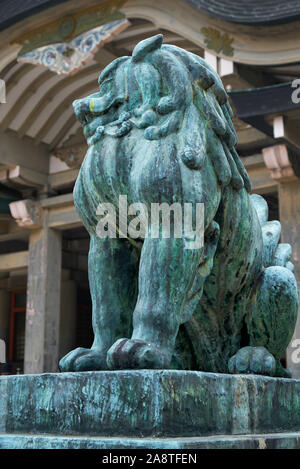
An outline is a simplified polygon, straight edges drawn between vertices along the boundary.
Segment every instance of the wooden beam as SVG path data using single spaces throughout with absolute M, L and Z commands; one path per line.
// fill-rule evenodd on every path
M 278 114 L 290 110 L 300 108 L 300 103 L 294 103 L 291 98 L 292 90 L 292 82 L 286 83 L 247 90 L 234 90 L 229 92 L 230 98 L 232 99 L 238 118 L 245 120 L 268 114 Z
M 130 36 L 123 38 L 118 39 L 120 38 L 114 40 L 114 45 L 119 48 L 123 48 L 134 47 L 137 43 L 158 33 L 157 28 L 154 26 L 150 27 L 152 28 L 147 28 L 147 30 L 136 34 L 135 36 Z
M 26 241 L 29 237 L 29 230 L 25 229 L 20 229 L 18 226 L 19 230 L 12 231 L 14 230 L 12 230 L 5 234 L 0 234 L 0 243 L 3 242 L 17 240 L 24 240 Z
M 277 192 L 278 188 L 278 184 L 271 177 L 269 171 L 264 168 L 257 168 L 250 171 L 248 171 L 252 184 L 252 193 L 257 193 L 262 195 L 274 192 Z
M 18 166 L 32 170 L 41 173 L 47 174 L 49 167 L 49 151 L 46 145 L 42 144 L 38 146 L 34 146 L 32 138 L 27 137 L 21 140 L 15 132 L 10 130 L 3 132 L 0 131 L 0 164 L 1 164 L 10 168 Z
M 287 141 L 296 151 L 300 152 L 300 141 L 299 128 L 292 122 L 283 116 L 281 115 L 273 118 L 273 134 L 275 139 L 283 139 Z
M 23 186 L 36 188 L 40 188 L 47 185 L 48 180 L 47 175 L 18 165 L 13 168 L 7 171 L 0 171 L 0 182 L 5 185 L 14 187 Z
M 28 265 L 28 251 L 20 251 L 22 252 L 17 252 L 13 253 L 5 254 L 0 255 L 0 272 L 6 272 L 14 270 L 26 268 Z
M 263 155 L 259 153 L 249 156 L 245 157 L 241 157 L 241 159 L 244 165 L 248 172 L 252 170 L 254 168 L 261 167 L 259 168 L 265 167 L 263 156 Z
M 44 110 L 48 103 L 52 101 L 57 95 L 60 91 L 67 87 L 71 85 L 78 80 L 82 79 L 83 77 L 87 77 L 96 72 L 101 71 L 101 68 L 98 63 L 92 65 L 85 68 L 79 72 L 74 76 L 63 78 L 49 89 L 45 89 L 45 94 L 28 115 L 26 119 L 19 129 L 17 134 L 21 137 L 23 137 L 36 119 L 38 119 L 40 114 Z
M 35 144 L 39 144 L 46 136 L 51 129 L 55 124 L 58 119 L 65 111 L 71 107 L 72 103 L 76 98 L 80 98 L 82 95 L 89 94 L 93 92 L 97 91 L 98 86 L 97 81 L 97 77 L 94 76 L 92 80 L 86 83 L 66 96 L 62 102 L 58 105 L 52 113 L 39 131 L 35 139 Z
M 76 122 L 76 117 L 74 113 L 72 111 L 72 115 L 68 118 L 66 122 L 63 126 L 55 136 L 52 140 L 50 144 L 50 149 L 53 150 L 61 141 L 68 133 Z
M 16 166 L 12 164 L 8 164 L 4 163 L 5 164 L 0 164 L 0 172 L 4 171 L 8 171 Z
M 29 73 L 34 69 L 34 65 L 30 64 L 25 64 L 21 66 L 11 75 L 11 76 L 7 82 L 6 87 L 6 91 L 8 96 L 9 93 L 27 73 Z
M 78 227 L 82 226 L 82 222 L 75 208 L 73 200 L 73 193 L 62 195 L 41 200 L 41 206 L 48 211 L 48 226 L 57 230 L 61 230 Z
M 49 227 L 54 228 L 58 230 L 63 230 L 82 226 L 82 222 L 74 206 L 75 205 L 64 208 L 56 209 L 49 211 Z
M 64 188 L 70 186 L 75 183 L 75 181 L 78 175 L 79 169 L 72 169 L 64 171 L 58 173 L 50 174 L 48 178 L 48 181 L 50 188 L 54 190 Z
M 156 26 L 151 23 L 147 21 L 143 21 L 140 23 L 136 24 L 134 20 L 133 19 L 133 24 L 131 20 L 131 25 L 126 29 L 119 34 L 114 40 L 107 44 L 115 44 L 120 40 L 131 37 L 133 41 L 136 36 L 141 33 L 148 33 L 149 37 L 155 33 L 153 32 L 157 31 L 157 30 Z
M 265 194 L 277 191 L 278 185 L 276 181 L 271 177 L 269 169 L 265 165 L 263 157 L 261 154 L 256 154 L 251 156 L 242 158 L 241 159 L 247 171 L 252 183 L 252 192 L 254 193 Z
M 40 203 L 43 208 L 52 209 L 61 207 L 72 206 L 73 204 L 73 195 L 74 194 L 70 193 L 69 194 L 65 194 L 40 200 Z
M 71 193 L 49 198 L 41 201 L 41 206 L 48 211 L 48 226 L 55 229 L 62 230 L 82 226 L 82 223 L 76 210 L 73 201 L 73 194 Z
M 12 216 L 8 214 L 1 214 L 0 219 L 0 242 L 4 242 L 14 240 L 25 240 L 28 238 L 29 234 L 27 229 L 21 228 L 19 227 Z M 4 218 L 4 216 L 6 217 L 8 218 Z
M 273 139 L 269 137 L 264 133 L 249 124 L 237 118 L 233 119 L 234 126 L 236 130 L 238 138 L 238 148 L 241 148 L 257 146 L 262 146 L 260 145 L 266 146 L 273 143 Z
M 9 62 L 7 66 L 1 70 L 1 78 L 3 78 L 5 82 L 9 81 L 6 79 L 7 74 L 14 68 L 19 66 L 18 65 L 17 60 L 11 60 L 13 61 Z
M 14 119 L 19 112 L 24 108 L 27 102 L 37 91 L 43 85 L 50 79 L 54 76 L 54 73 L 49 71 L 45 71 L 34 80 L 28 87 L 23 90 L 22 94 L 17 101 L 11 108 L 2 121 L 0 125 L 0 129 L 6 129 Z
M 220 76 L 224 85 L 224 86 L 228 91 L 233 89 L 237 90 L 242 89 L 248 89 L 252 87 L 250 83 L 239 75 L 236 64 L 233 61 L 219 57 L 215 54 L 210 51 L 204 50 L 204 56 L 205 60 L 209 63 Z
M 23 200 L 13 202 L 9 204 L 11 214 L 14 218 L 19 226 L 25 228 L 32 229 L 41 228 L 43 221 L 43 213 L 40 205 L 38 202 L 31 199 Z
M 225 87 L 227 91 L 232 90 L 244 90 L 252 88 L 251 83 L 241 76 L 235 63 L 231 61 L 221 58 L 219 61 L 218 68 L 219 74 Z

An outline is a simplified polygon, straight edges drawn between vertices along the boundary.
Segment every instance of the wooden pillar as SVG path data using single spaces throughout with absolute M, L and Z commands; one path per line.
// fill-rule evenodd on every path
M 42 228 L 32 231 L 30 235 L 29 242 L 28 276 L 27 295 L 24 372 L 27 373 L 55 372 L 58 371 L 60 304 L 61 268 L 62 234 L 61 232 L 48 227 L 48 212 L 44 211 L 43 224 Z

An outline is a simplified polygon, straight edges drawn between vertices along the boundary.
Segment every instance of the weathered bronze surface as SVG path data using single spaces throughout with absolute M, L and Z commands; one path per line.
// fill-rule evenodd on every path
M 248 375 L 234 375 L 180 370 L 120 370 L 98 372 L 4 376 L 0 378 L 0 435 L 12 435 L 17 439 L 18 435 L 43 435 L 69 436 L 73 435 L 134 438 L 171 438 L 200 437 L 204 435 L 239 435 L 268 433 L 293 432 L 300 436 L 300 418 L 299 407 L 300 381 L 296 380 Z M 0 436 L 0 449 L 2 441 Z
M 220 78 L 203 59 L 178 47 L 162 44 L 162 35 L 139 42 L 131 57 L 118 58 L 103 70 L 99 78 L 100 92 L 74 102 L 75 113 L 82 125 L 89 147 L 74 188 L 74 201 L 79 214 L 91 237 L 89 260 L 89 276 L 93 307 L 93 324 L 95 339 L 91 349 L 77 348 L 60 361 L 61 371 L 77 371 L 134 368 L 176 368 L 228 373 L 253 373 L 274 376 L 289 376 L 279 362 L 292 336 L 298 311 L 298 292 L 291 262 L 291 247 L 279 242 L 281 227 L 278 221 L 268 222 L 268 206 L 261 196 L 249 194 L 252 185 L 235 149 L 237 138 L 232 122 L 232 112 Z M 99 238 L 96 231 L 98 221 L 97 208 L 100 203 L 112 203 L 117 209 L 120 195 L 126 195 L 129 204 L 142 202 L 150 209 L 151 203 L 205 203 L 204 247 L 200 249 L 186 249 L 187 239 L 174 237 L 157 239 L 149 237 L 140 240 Z

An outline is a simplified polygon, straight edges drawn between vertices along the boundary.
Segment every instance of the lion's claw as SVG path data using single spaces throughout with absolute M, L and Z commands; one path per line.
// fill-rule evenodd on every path
M 253 347 L 249 346 L 241 349 L 233 356 L 230 359 L 228 363 L 228 369 L 230 373 L 243 374 L 257 374 L 270 376 L 274 376 L 276 369 L 276 363 L 275 359 L 271 353 L 269 353 L 267 349 L 263 347 Z
M 79 371 L 102 370 L 107 370 L 106 359 L 106 350 L 102 351 L 94 349 L 78 348 L 69 353 L 61 359 L 59 363 L 59 367 L 62 372 L 73 371 Z
M 170 362 L 171 356 L 163 352 L 152 344 L 139 340 L 135 340 L 122 338 L 112 345 L 107 354 L 107 364 L 110 369 L 148 369 L 146 368 L 155 369 L 160 369 L 167 368 Z

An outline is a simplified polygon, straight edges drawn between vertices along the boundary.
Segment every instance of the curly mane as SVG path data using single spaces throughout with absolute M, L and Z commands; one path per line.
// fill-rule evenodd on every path
M 244 167 L 235 149 L 237 137 L 232 121 L 233 114 L 221 80 L 217 73 L 200 57 L 175 46 L 162 44 L 163 37 L 161 34 L 140 42 L 133 51 L 132 57 L 124 57 L 117 59 L 104 69 L 99 78 L 100 92 L 104 87 L 105 102 L 122 105 L 117 113 L 117 119 L 98 127 L 93 142 L 104 134 L 119 137 L 126 135 L 134 127 L 144 129 L 144 137 L 148 140 L 156 140 L 174 134 L 177 151 L 185 165 L 195 170 L 200 169 L 206 157 L 210 158 L 221 187 L 230 184 L 236 189 L 245 187 L 247 191 L 251 191 L 251 183 Z M 114 75 L 115 87 L 107 92 L 105 87 Z M 97 98 L 93 98 L 92 111 L 97 115 Z

